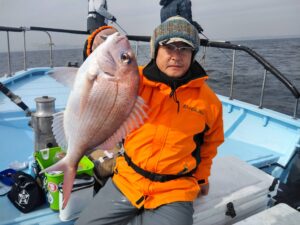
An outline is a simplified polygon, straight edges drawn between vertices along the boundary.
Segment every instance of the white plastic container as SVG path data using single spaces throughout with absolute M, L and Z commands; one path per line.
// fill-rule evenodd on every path
M 214 160 L 211 173 L 209 195 L 198 198 L 194 203 L 194 225 L 217 225 L 232 224 L 267 208 L 271 197 L 277 193 L 278 184 L 274 183 L 274 177 L 271 176 L 239 159 L 234 157 L 219 157 Z
M 94 191 L 94 179 L 93 177 L 89 177 L 86 179 L 75 179 L 73 186 L 72 192 L 66 207 L 63 210 L 62 207 L 63 195 L 62 184 L 59 185 L 59 217 L 61 221 L 67 221 L 72 220 L 78 217 L 83 208 L 93 199 Z
M 238 225 L 299 225 L 300 223 L 300 212 L 296 210 L 285 204 L 282 203 L 256 214 L 241 221 L 235 224 Z

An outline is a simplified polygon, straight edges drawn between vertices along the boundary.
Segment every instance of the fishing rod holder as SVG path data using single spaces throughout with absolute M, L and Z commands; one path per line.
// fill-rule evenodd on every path
M 35 148 L 34 146 L 35 151 L 38 151 L 42 149 L 58 146 L 52 131 L 53 115 L 55 112 L 55 98 L 53 97 L 44 96 L 36 98 L 35 97 L 36 107 L 36 112 L 32 113 L 31 120 L 31 125 L 34 131 L 35 136 L 34 140 L 35 144 Z

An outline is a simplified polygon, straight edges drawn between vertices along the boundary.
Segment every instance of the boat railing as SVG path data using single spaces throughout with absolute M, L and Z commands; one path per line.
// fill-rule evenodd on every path
M 263 81 L 262 84 L 260 98 L 258 106 L 259 108 L 263 108 L 263 104 L 264 94 L 266 82 L 267 73 L 269 73 L 276 77 L 280 82 L 284 84 L 294 97 L 295 99 L 295 105 L 293 114 L 293 118 L 296 119 L 300 94 L 297 88 L 277 69 L 263 57 L 253 50 L 245 46 L 233 44 L 229 42 L 217 41 L 213 41 L 206 39 L 201 39 L 200 45 L 205 47 L 209 47 L 221 49 L 229 49 L 233 50 L 231 71 L 230 88 L 229 99 L 233 99 L 233 93 L 235 65 L 236 51 L 241 51 L 245 52 L 249 55 L 264 67 Z M 18 28 L 14 27 L 6 27 L 0 26 L 0 32 L 3 31 L 7 33 L 8 71 L 8 76 L 12 75 L 11 65 L 11 61 L 10 42 L 9 32 L 23 32 L 23 42 L 24 70 L 28 69 L 27 68 L 26 43 L 26 37 L 25 33 L 28 31 L 41 31 L 46 33 L 49 39 L 49 43 L 50 67 L 53 67 L 53 51 L 52 47 L 54 44 L 51 37 L 50 32 L 58 32 L 85 35 L 89 34 L 86 31 L 72 30 L 41 27 L 28 27 L 30 28 L 22 27 Z M 136 55 L 138 55 L 139 42 L 150 42 L 150 36 L 127 35 L 128 39 L 136 42 Z

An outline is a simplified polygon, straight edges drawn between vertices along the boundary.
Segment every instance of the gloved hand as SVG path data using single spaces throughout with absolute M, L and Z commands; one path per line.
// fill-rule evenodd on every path
M 113 16 L 111 19 L 111 21 L 116 22 L 117 19 Z

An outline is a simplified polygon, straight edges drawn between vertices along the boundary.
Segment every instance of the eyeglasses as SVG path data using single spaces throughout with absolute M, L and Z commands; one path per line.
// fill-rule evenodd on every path
M 186 54 L 190 53 L 194 51 L 194 48 L 189 46 L 181 46 L 177 47 L 177 46 L 173 44 L 169 44 L 161 43 L 159 45 L 163 47 L 166 50 L 170 52 L 175 52 L 177 49 L 180 54 Z

